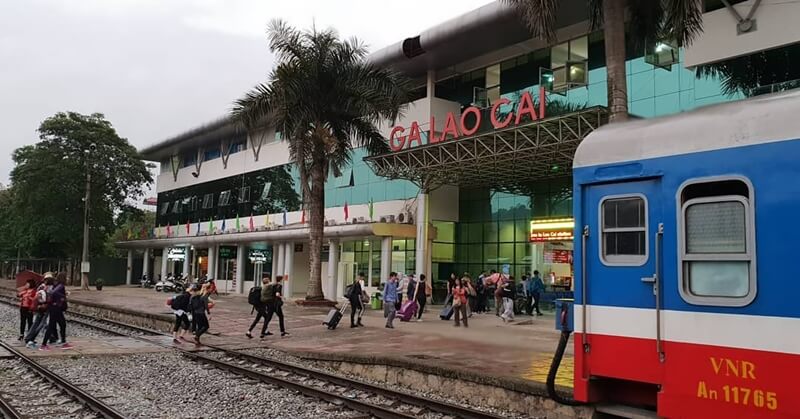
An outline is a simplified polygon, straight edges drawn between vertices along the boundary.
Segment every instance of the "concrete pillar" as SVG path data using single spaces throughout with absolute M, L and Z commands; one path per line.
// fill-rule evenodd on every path
M 285 297 L 290 299 L 293 294 L 293 275 L 294 253 L 294 242 L 289 242 L 284 245 L 285 258 L 284 267 L 284 282 L 283 289 Z
M 132 283 L 133 265 L 133 261 L 134 253 L 133 249 L 129 249 L 131 250 L 128 250 L 126 270 L 126 285 L 131 285 Z
M 435 91 L 436 79 L 434 70 L 428 70 L 427 74 L 426 87 L 426 94 L 428 99 L 430 104 L 435 96 Z
M 424 273 L 429 277 L 429 274 L 426 269 L 428 265 L 427 261 L 428 249 L 428 204 L 429 194 L 421 192 L 417 195 L 416 234 L 415 265 L 415 276 Z
M 166 279 L 167 278 L 168 270 L 168 258 L 169 248 L 165 247 L 162 252 L 161 265 L 161 269 L 160 271 L 162 279 Z
M 216 245 L 212 245 L 212 246 L 208 248 L 208 263 L 207 261 L 208 269 L 208 279 L 216 279 L 216 275 L 217 269 L 216 270 L 217 262 L 217 251 Z
M 190 274 L 191 260 L 191 246 L 186 246 L 184 252 L 184 257 L 183 266 L 182 273 L 183 271 L 183 276 L 186 276 Z
M 393 240 L 392 236 L 382 237 L 381 244 L 381 262 L 380 273 L 381 277 L 379 283 L 386 282 L 388 278 L 391 271 L 391 266 L 392 244 Z
M 144 249 L 143 252 L 143 275 L 146 275 L 152 279 L 153 279 L 150 272 L 150 249 Z
M 276 276 L 284 274 L 285 268 L 285 252 L 284 243 L 279 243 L 274 246 L 277 250 L 277 254 L 276 259 L 277 263 L 276 270 Z
M 271 244 L 272 253 L 271 274 L 271 278 L 273 279 L 277 276 L 278 272 L 277 268 L 280 245 L 276 243 L 272 243 L 274 244 Z
M 235 292 L 239 294 L 244 294 L 244 275 L 246 268 L 246 258 L 247 246 L 243 244 L 239 244 L 237 248 L 236 273 L 235 279 L 236 281 Z
M 329 241 L 330 250 L 329 248 L 328 270 L 327 274 L 328 278 L 327 288 L 323 291 L 327 300 L 333 301 L 337 301 L 338 268 L 339 261 L 340 247 L 339 241 L 334 240 Z

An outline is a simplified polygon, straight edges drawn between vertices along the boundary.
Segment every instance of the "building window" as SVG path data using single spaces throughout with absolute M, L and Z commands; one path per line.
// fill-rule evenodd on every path
M 185 198 L 183 201 L 184 205 L 188 207 L 190 212 L 193 212 L 197 210 L 198 204 L 198 200 L 196 196 L 192 196 L 192 197 Z
M 169 210 L 170 204 L 169 202 L 166 202 L 161 204 L 160 215 L 166 215 Z
M 180 214 L 182 209 L 182 203 L 180 200 L 176 200 L 173 204 L 173 208 L 172 213 L 175 214 Z
M 202 208 L 205 209 L 209 209 L 213 208 L 214 204 L 214 193 L 204 194 L 204 196 Z
M 230 202 L 231 191 L 229 190 L 225 190 L 220 193 L 220 196 L 218 205 L 221 207 L 228 206 Z
M 551 50 L 551 68 L 553 77 L 552 84 L 553 91 L 563 91 L 575 87 L 585 86 L 588 82 L 588 37 L 584 36 L 553 46 Z
M 749 304 L 755 296 L 756 286 L 754 225 L 750 185 L 742 179 L 694 183 L 684 186 L 681 192 L 680 260 L 681 266 L 681 294 L 688 303 L 709 305 L 742 306 Z
M 204 156 L 204 161 L 208 161 L 219 158 L 221 157 L 221 153 L 219 148 L 217 147 L 212 148 L 212 149 L 205 151 Z
M 635 196 L 625 196 L 607 197 L 601 203 L 601 234 L 602 238 L 601 253 L 601 259 L 606 265 L 619 266 L 641 266 L 647 259 L 647 213 L 646 202 L 643 196 L 637 195 Z
M 248 186 L 240 188 L 238 199 L 238 204 L 246 203 L 250 202 L 250 188 L 251 187 Z
M 246 141 L 238 141 L 240 142 L 235 142 L 230 145 L 230 154 L 232 154 L 237 153 L 246 149 Z
M 193 165 L 196 163 L 197 153 L 194 151 L 190 152 L 188 152 L 183 154 L 181 167 L 185 168 Z
M 259 199 L 264 200 L 268 198 L 271 187 L 271 182 L 266 182 L 262 190 L 261 197 L 262 198 Z

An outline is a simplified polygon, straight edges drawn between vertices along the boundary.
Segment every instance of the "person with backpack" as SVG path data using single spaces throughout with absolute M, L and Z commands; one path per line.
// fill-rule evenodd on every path
M 185 288 L 181 293 L 172 299 L 171 307 L 176 317 L 175 324 L 173 330 L 173 342 L 177 344 L 181 344 L 181 339 L 185 340 L 184 335 L 190 327 L 190 321 L 189 316 L 191 295 Z
M 67 292 L 65 287 L 66 279 L 66 272 L 59 272 L 56 277 L 54 286 L 53 286 L 48 307 L 49 323 L 42 344 L 39 350 L 46 351 L 50 349 L 48 345 L 51 339 L 55 340 L 58 336 L 57 329 L 60 330 L 61 339 L 59 345 L 63 349 L 71 349 L 73 346 L 66 342 L 66 320 L 64 314 L 67 309 Z
M 36 284 L 33 279 L 29 279 L 26 283 L 26 286 L 18 292 L 18 297 L 20 301 L 19 309 L 20 311 L 20 331 L 18 340 L 22 341 L 27 331 L 29 331 L 33 323 L 33 315 L 36 307 L 36 303 L 35 299 L 36 295 Z
M 358 277 L 354 279 L 353 283 L 347 288 L 347 293 L 346 298 L 348 299 L 351 306 L 351 328 L 363 327 L 363 323 L 361 321 L 364 309 L 362 302 L 362 295 L 363 291 L 361 279 L 364 275 L 363 273 L 359 273 Z M 358 313 L 358 320 L 356 323 L 356 316 Z
M 54 282 L 54 278 L 52 272 L 47 272 L 44 276 L 44 280 L 39 286 L 36 291 L 35 298 L 35 302 L 36 306 L 33 324 L 24 338 L 27 347 L 31 349 L 36 349 L 36 340 L 40 332 L 47 328 L 49 317 L 48 310 L 49 294 Z
M 209 323 L 208 316 L 210 312 L 208 305 L 208 300 L 197 284 L 192 286 L 193 294 L 190 299 L 190 308 L 192 315 L 192 329 L 195 335 L 194 340 L 196 345 L 200 345 L 200 339 L 203 334 L 209 330 Z
M 502 298 L 503 311 L 500 316 L 504 322 L 509 322 L 514 320 L 514 302 L 516 295 L 516 287 L 514 283 L 514 277 L 510 276 L 507 281 L 502 282 L 498 289 L 500 290 L 500 294 Z
M 468 295 L 468 289 L 465 287 L 462 279 L 457 279 L 452 290 L 453 296 L 453 303 L 455 323 L 454 327 L 460 327 L 462 321 L 465 328 L 468 327 L 467 307 L 468 301 L 467 297 Z
M 387 319 L 385 327 L 392 329 L 394 328 L 393 323 L 397 311 L 396 304 L 398 300 L 398 274 L 394 272 L 391 272 L 390 276 L 384 287 L 383 293 L 384 311 L 384 315 Z
M 248 302 L 253 308 L 252 310 L 256 312 L 256 316 L 245 335 L 250 339 L 253 339 L 252 331 L 262 319 L 266 319 L 267 312 L 266 311 L 266 299 L 265 292 L 272 286 L 270 277 L 267 273 L 262 279 L 262 283 L 260 287 L 253 287 L 248 294 Z M 272 294 L 274 296 L 273 291 L 269 291 L 268 294 Z
M 262 329 L 261 338 L 271 335 L 273 334 L 268 331 L 268 327 L 273 315 L 277 314 L 279 321 L 279 325 L 282 337 L 289 335 L 289 333 L 285 331 L 284 315 L 282 308 L 283 304 L 282 287 L 281 281 L 283 280 L 283 275 L 277 275 L 274 282 L 271 286 L 264 288 L 267 290 L 265 303 L 267 312 L 265 321 Z

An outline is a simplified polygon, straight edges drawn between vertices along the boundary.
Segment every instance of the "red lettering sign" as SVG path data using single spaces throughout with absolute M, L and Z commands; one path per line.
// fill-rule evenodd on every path
M 436 135 L 436 122 L 433 114 L 430 118 L 427 144 L 434 144 L 463 136 L 470 136 L 476 134 L 481 126 L 483 114 L 481 109 L 473 106 L 465 108 L 458 119 L 452 112 L 447 113 L 443 127 L 439 136 Z M 495 100 L 490 109 L 489 118 L 493 129 L 503 129 L 513 124 L 514 126 L 528 122 L 536 121 L 545 117 L 545 93 L 544 88 L 540 88 L 539 95 L 540 99 L 538 113 L 530 93 L 526 91 L 521 95 L 517 112 L 510 112 L 500 120 L 498 114 L 501 107 L 511 103 L 510 99 L 502 98 Z M 389 138 L 389 145 L 392 151 L 397 151 L 423 145 L 422 133 L 418 121 L 413 121 L 410 126 L 408 136 L 403 135 L 406 129 L 400 125 L 392 128 Z M 468 117 L 471 113 L 472 117 Z

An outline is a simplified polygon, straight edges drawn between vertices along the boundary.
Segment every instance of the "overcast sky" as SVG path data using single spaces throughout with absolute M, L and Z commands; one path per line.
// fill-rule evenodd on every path
M 486 4 L 490 0 L 405 0 L 401 2 L 369 0 L 59 0 L 1 0 L 0 5 L 0 182 L 6 183 L 13 165 L 10 155 L 15 148 L 38 141 L 36 129 L 42 120 L 58 111 L 101 112 L 113 123 L 119 133 L 137 147 L 143 147 L 177 134 L 225 114 L 233 100 L 266 77 L 274 61 L 266 45 L 265 27 L 272 18 L 282 18 L 299 27 L 335 27 L 344 37 L 357 36 L 375 50 L 416 34 L 442 21 Z

